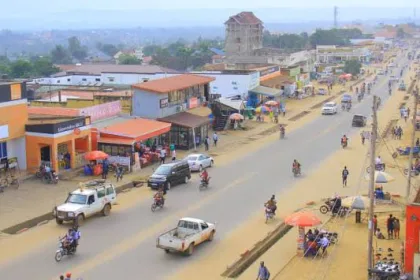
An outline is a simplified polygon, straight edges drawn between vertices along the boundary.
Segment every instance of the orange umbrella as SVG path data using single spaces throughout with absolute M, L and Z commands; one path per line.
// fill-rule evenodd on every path
M 234 120 L 244 120 L 244 116 L 238 113 L 234 113 L 230 115 L 229 119 Z
M 92 151 L 85 154 L 85 159 L 90 161 L 95 160 L 102 160 L 106 158 L 108 158 L 108 154 L 107 154 L 102 151 Z
M 297 212 L 290 215 L 285 219 L 285 223 L 289 225 L 294 226 L 304 227 L 313 226 L 317 225 L 321 223 L 321 221 L 316 215 L 311 212 L 303 211 L 299 212 Z

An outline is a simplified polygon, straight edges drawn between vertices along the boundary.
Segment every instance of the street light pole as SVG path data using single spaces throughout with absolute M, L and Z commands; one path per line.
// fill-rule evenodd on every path
M 407 205 L 409 204 L 409 200 L 411 184 L 411 173 L 413 157 L 413 152 L 415 144 L 416 123 L 417 111 L 417 105 L 419 97 L 418 93 L 416 92 L 415 91 L 414 96 L 415 98 L 414 103 L 412 123 L 412 128 L 413 128 L 411 141 L 411 145 L 409 157 L 409 162 L 407 178 L 407 182 L 405 200 Z
M 373 234 L 374 236 L 373 228 L 374 206 L 374 196 L 375 174 L 375 163 L 376 143 L 378 127 L 377 118 L 377 97 L 375 94 L 373 97 L 373 108 L 372 106 L 373 114 L 372 131 L 371 135 L 370 158 L 370 164 L 369 196 L 370 201 L 369 210 L 369 220 L 368 227 L 369 231 L 368 238 L 368 269 L 372 269 L 373 265 Z M 367 274 L 370 275 L 370 273 Z

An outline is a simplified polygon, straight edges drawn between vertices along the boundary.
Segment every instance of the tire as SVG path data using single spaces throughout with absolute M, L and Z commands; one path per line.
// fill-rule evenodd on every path
M 210 242 L 213 241 L 214 237 L 215 231 L 212 231 L 209 236 L 207 240 L 208 241 Z
M 155 203 L 154 202 L 151 206 L 151 211 L 154 212 L 155 211 L 157 207 Z
M 62 255 L 61 251 L 57 252 L 56 251 L 55 258 L 56 262 L 60 262 L 62 260 L 63 254 Z
M 164 250 L 166 254 L 169 254 L 170 252 L 170 250 L 168 249 L 166 249 Z
M 111 209 L 111 208 L 110 204 L 106 204 L 103 209 L 102 211 L 102 215 L 105 216 L 109 216 Z
M 189 179 L 188 176 L 185 176 L 184 180 L 184 184 L 187 184 Z
M 63 220 L 61 220 L 57 218 L 56 217 L 56 222 L 58 225 L 62 225 L 63 224 Z
M 321 210 L 319 211 L 323 214 L 325 214 L 329 212 L 329 208 L 325 205 L 322 205 L 319 210 Z
M 167 191 L 168 190 L 172 189 L 171 188 L 171 183 L 168 181 L 166 184 Z
M 193 254 L 194 250 L 194 245 L 192 242 L 187 249 L 186 254 L 188 255 L 186 256 L 191 256 Z
M 42 178 L 42 173 L 39 171 L 38 170 L 35 174 L 36 177 L 40 179 Z
M 214 163 L 213 159 L 210 163 L 209 167 L 213 167 Z
M 75 220 L 75 224 L 78 226 L 81 226 L 83 223 L 85 218 L 83 214 L 79 214 L 76 218 Z

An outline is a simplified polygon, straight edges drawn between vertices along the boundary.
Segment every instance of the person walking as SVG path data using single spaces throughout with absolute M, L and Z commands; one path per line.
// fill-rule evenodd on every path
M 160 163 L 163 164 L 165 163 L 166 153 L 165 147 L 164 149 L 163 146 L 160 152 Z
M 265 266 L 263 261 L 261 261 L 260 264 L 259 271 L 258 269 L 258 274 L 256 280 L 268 280 L 270 276 L 270 273 L 266 266 Z
M 64 280 L 71 280 L 71 273 L 66 273 L 66 276 Z
M 361 140 L 363 146 L 365 142 L 365 137 L 364 132 L 361 132 Z
M 401 237 L 399 236 L 400 230 L 400 222 L 398 218 L 394 218 L 393 226 L 394 232 L 394 239 L 398 239 Z
M 210 139 L 208 135 L 207 135 L 204 140 L 205 147 L 205 151 L 209 151 L 209 149 Z
M 64 280 L 64 278 L 65 280 L 64 275 L 60 275 L 59 279 L 62 280 Z
M 373 229 L 375 233 L 378 227 L 377 226 L 378 224 L 377 215 L 374 215 L 373 222 Z
M 217 132 L 214 132 L 213 137 L 213 143 L 215 147 L 217 147 L 218 137 L 218 136 Z
M 420 138 L 417 138 L 416 142 L 416 146 L 420 146 Z
M 393 239 L 394 229 L 394 218 L 392 214 L 390 214 L 388 219 L 387 220 L 387 225 L 388 239 Z
M 410 108 L 408 107 L 406 111 L 407 111 L 407 116 L 410 117 Z
M 342 179 L 343 187 L 346 187 L 347 185 L 347 180 L 349 173 L 349 172 L 346 166 L 345 166 L 342 172 Z
M 107 175 L 109 170 L 109 164 L 108 159 L 104 159 L 102 162 L 102 179 L 107 179 Z
M 176 150 L 174 150 L 176 149 L 172 150 L 172 161 L 175 161 L 176 159 Z

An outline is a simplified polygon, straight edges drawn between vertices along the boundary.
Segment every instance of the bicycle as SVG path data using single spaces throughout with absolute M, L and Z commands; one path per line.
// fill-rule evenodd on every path
M 2 188 L 2 192 L 4 189 L 5 188 L 12 186 L 10 185 L 15 185 L 18 189 L 20 184 L 18 178 L 13 175 L 7 175 L 6 177 L 1 179 L 0 181 L 0 185 Z

